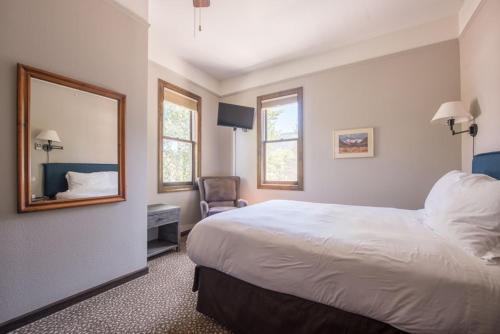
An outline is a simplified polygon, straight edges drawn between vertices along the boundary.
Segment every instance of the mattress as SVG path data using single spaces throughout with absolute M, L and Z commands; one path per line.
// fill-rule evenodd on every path
M 486 264 L 434 233 L 422 223 L 423 211 L 313 203 L 281 200 L 266 202 L 208 217 L 194 227 L 188 238 L 187 248 L 189 257 L 197 264 L 215 269 L 260 287 L 310 300 L 375 319 L 412 333 L 494 333 L 500 326 L 500 267 Z

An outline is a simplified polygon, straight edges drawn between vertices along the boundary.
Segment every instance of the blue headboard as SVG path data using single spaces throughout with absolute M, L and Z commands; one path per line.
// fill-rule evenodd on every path
M 500 180 L 500 151 L 492 152 L 475 155 L 472 162 L 472 173 L 478 173 L 485 174 L 494 178 Z
M 43 163 L 44 191 L 44 195 L 52 198 L 59 192 L 63 192 L 69 189 L 65 177 L 67 172 L 71 171 L 83 173 L 99 172 L 104 171 L 118 171 L 118 164 L 107 164 L 85 163 Z

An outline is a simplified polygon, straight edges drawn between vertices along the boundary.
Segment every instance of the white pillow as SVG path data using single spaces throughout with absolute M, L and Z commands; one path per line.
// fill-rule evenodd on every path
M 71 172 L 67 172 L 66 177 L 68 185 L 68 190 L 71 192 L 81 193 L 82 192 L 109 192 L 114 190 L 118 191 L 118 172 L 112 171 L 101 172 L 83 173 L 75 172 L 69 171 Z
M 453 185 L 457 183 L 464 177 L 468 174 L 457 170 L 454 170 L 449 172 L 440 178 L 434 185 L 428 195 L 425 201 L 425 212 L 428 214 L 439 212 L 442 208 L 442 202 L 451 194 Z
M 425 223 L 435 231 L 445 237 L 458 243 L 464 250 L 489 262 L 497 262 L 500 258 L 500 181 L 482 174 L 472 174 L 456 171 L 452 171 L 445 175 L 434 185 L 425 202 L 425 210 L 426 216 Z

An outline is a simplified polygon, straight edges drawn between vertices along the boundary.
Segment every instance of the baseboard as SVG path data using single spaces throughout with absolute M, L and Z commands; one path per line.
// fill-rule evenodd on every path
M 147 266 L 145 268 L 135 271 L 99 285 L 76 294 L 50 304 L 46 306 L 20 316 L 0 324 L 0 334 L 3 334 L 21 327 L 75 304 L 99 294 L 137 278 L 147 274 L 149 270 Z

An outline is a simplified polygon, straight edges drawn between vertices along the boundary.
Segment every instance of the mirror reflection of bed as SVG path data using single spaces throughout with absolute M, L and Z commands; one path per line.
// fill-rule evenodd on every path
M 31 77 L 30 114 L 31 157 L 30 161 L 31 173 L 31 202 L 79 199 L 118 195 L 118 107 L 118 100 Z
M 63 200 L 87 198 L 106 196 L 113 196 L 118 194 L 118 164 L 72 163 L 45 163 L 43 166 L 43 199 L 47 200 L 54 199 Z

